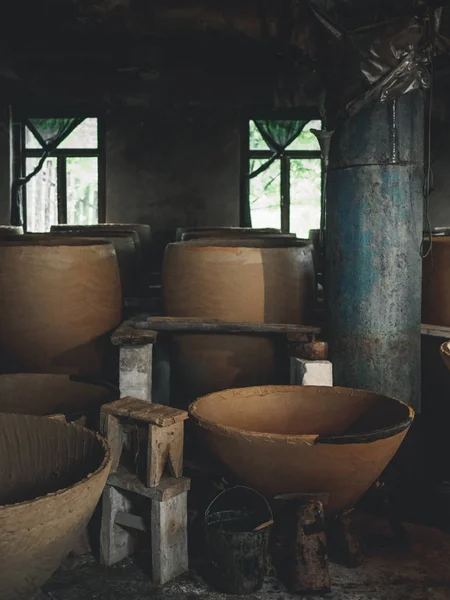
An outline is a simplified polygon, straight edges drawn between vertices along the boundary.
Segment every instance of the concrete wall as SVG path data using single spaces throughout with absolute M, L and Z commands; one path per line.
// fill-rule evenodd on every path
M 209 225 L 228 226 L 239 224 L 240 137 L 238 111 L 234 109 L 227 111 L 209 108 L 185 109 L 166 111 L 149 109 L 137 115 L 130 110 L 119 115 L 110 115 L 106 121 L 106 215 L 108 221 L 137 222 L 148 222 L 156 232 L 183 226 Z

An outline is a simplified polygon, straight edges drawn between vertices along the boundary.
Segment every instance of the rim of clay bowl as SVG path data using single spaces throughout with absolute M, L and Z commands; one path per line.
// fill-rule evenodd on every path
M 105 453 L 102 461 L 95 471 L 92 471 L 83 478 L 69 486 L 57 490 L 34 498 L 30 500 L 26 500 L 21 502 L 4 504 L 0 504 L 0 513 L 6 510 L 10 510 L 28 505 L 34 504 L 55 496 L 62 496 L 74 488 L 98 475 L 108 467 L 112 460 L 110 449 L 108 443 L 100 434 L 85 428 L 78 426 L 74 424 L 61 421 L 53 421 L 57 426 L 66 427 L 76 427 L 84 430 L 86 434 L 96 438 L 101 445 Z M 45 416 L 23 415 L 14 415 L 30 419 L 48 419 L 49 417 Z
M 311 242 L 302 240 L 294 237 L 279 237 L 273 236 L 264 238 L 264 237 L 259 238 L 256 236 L 252 238 L 248 238 L 236 236 L 235 238 L 202 238 L 190 240 L 171 243 L 168 247 L 176 246 L 185 249 L 193 250 L 201 248 L 245 248 L 266 249 L 295 248 L 299 249 L 312 247 Z
M 111 242 L 101 238 L 96 239 L 92 238 L 85 238 L 80 235 L 79 237 L 64 236 L 59 234 L 26 234 L 18 236 L 14 238 L 8 238 L 0 239 L 0 246 L 5 247 L 23 246 L 26 247 L 36 247 L 71 246 L 75 247 L 92 246 L 105 246 L 112 245 Z
M 396 398 L 360 389 L 331 386 L 339 394 L 348 394 L 349 390 L 367 395 L 380 396 L 401 404 L 408 409 L 408 417 L 396 424 L 366 433 L 356 433 L 333 436 L 321 436 L 317 434 L 288 434 L 257 432 L 219 424 L 198 415 L 196 404 L 204 399 L 222 392 L 232 391 L 231 389 L 223 390 L 202 396 L 189 405 L 188 413 L 202 428 L 220 430 L 244 437 L 249 433 L 257 437 L 284 441 L 288 443 L 331 444 L 341 445 L 348 444 L 369 443 L 391 437 L 409 428 L 414 419 L 415 413 L 414 409 L 404 402 Z M 293 391 L 304 386 L 286 385 L 268 386 L 274 391 Z M 231 388 L 235 391 L 245 390 L 249 392 L 255 389 L 259 389 L 265 386 L 254 386 L 245 388 Z M 329 389 L 329 386 L 306 386 L 315 389 L 320 388 Z

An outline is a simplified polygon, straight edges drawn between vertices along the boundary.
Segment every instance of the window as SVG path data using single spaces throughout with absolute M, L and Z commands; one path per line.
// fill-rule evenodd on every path
M 42 168 L 25 186 L 23 211 L 26 230 L 30 232 L 48 232 L 51 226 L 58 223 L 79 224 L 95 224 L 104 219 L 100 170 L 99 120 L 95 118 L 85 118 L 75 128 L 48 156 Z M 35 169 L 43 155 L 43 148 L 33 132 L 26 124 L 22 124 L 22 171 L 27 175 Z
M 319 228 L 321 219 L 321 191 L 322 171 L 320 147 L 317 139 L 310 129 L 321 129 L 321 122 L 317 120 L 310 120 L 281 156 L 272 162 L 268 168 L 249 180 L 247 191 L 249 198 L 252 226 L 257 228 L 272 227 L 280 228 L 284 232 L 291 232 L 302 238 L 308 238 L 309 230 Z M 249 162 L 249 173 L 254 172 L 271 158 L 274 153 L 264 139 L 254 121 L 250 119 L 248 152 Z

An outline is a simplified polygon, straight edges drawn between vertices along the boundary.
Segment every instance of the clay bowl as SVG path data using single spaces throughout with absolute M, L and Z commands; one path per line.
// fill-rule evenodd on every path
M 450 371 L 450 341 L 445 341 L 447 342 L 442 343 L 440 347 L 440 354 L 448 370 L 449 369 Z
M 103 490 L 111 465 L 110 454 L 105 441 L 98 435 L 84 428 L 46 418 L 26 415 L 0 414 L 0 597 L 10 600 L 28 599 L 52 575 L 85 528 Z
M 409 406 L 395 399 L 369 392 L 337 387 L 299 386 L 262 386 L 221 391 L 200 398 L 190 406 L 189 412 L 206 444 L 238 480 L 262 493 L 269 498 L 279 494 L 307 492 L 322 492 L 331 494 L 326 512 L 333 515 L 352 508 L 378 477 L 397 451 L 414 417 L 414 412 Z
M 16 373 L 18 374 L 0 374 L 0 413 L 6 413 L 25 414 L 39 416 L 51 416 L 62 415 L 67 421 L 97 429 L 100 407 L 104 404 L 119 399 L 119 390 L 110 384 L 68 375 L 50 374 Z

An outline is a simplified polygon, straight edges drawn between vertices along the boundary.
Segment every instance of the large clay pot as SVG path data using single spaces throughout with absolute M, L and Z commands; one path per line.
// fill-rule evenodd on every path
M 138 296 L 140 287 L 140 271 L 142 266 L 141 259 L 142 259 L 139 239 L 137 233 L 133 231 L 114 231 L 102 232 L 98 231 L 76 232 L 68 230 L 57 230 L 51 233 L 55 235 L 62 235 L 72 237 L 83 237 L 89 239 L 103 239 L 112 244 L 116 252 L 120 275 L 123 298 Z
M 306 324 L 310 320 L 314 301 L 314 272 L 310 246 L 300 244 L 294 240 L 273 240 L 263 239 L 241 240 L 212 239 L 170 244 L 166 250 L 163 272 L 163 295 L 166 314 L 171 316 L 211 318 L 237 322 Z M 276 340 L 273 336 L 255 335 L 183 335 L 172 336 L 172 349 L 175 367 L 184 387 L 185 394 L 192 399 L 199 395 L 229 387 L 275 383 L 282 381 L 282 372 L 279 366 L 284 356 L 281 347 L 277 352 Z
M 24 231 L 22 226 L 0 225 L 0 239 L 2 239 L 16 236 L 17 235 L 23 235 Z
M 450 236 L 432 236 L 432 250 L 423 260 L 422 291 L 422 322 L 428 324 L 438 325 L 450 327 Z
M 0 372 L 29 372 L 62 373 L 102 377 L 108 377 L 112 350 L 109 337 L 110 332 L 120 323 L 122 302 L 119 271 L 114 247 L 103 240 L 64 237 L 42 234 L 0 241 Z
M 48 416 L 63 415 L 68 422 L 75 422 L 80 425 L 91 427 L 97 427 L 100 408 L 103 404 L 111 402 L 119 398 L 119 390 L 112 385 L 67 375 L 24 373 L 0 375 L 0 413 L 6 413 L 25 414 L 39 416 Z
M 176 232 L 176 241 L 187 241 L 196 237 L 210 237 L 231 238 L 247 236 L 260 237 L 261 235 L 278 234 L 282 233 L 279 229 L 271 228 L 260 228 L 238 227 L 189 227 L 187 228 L 178 228 Z
M 150 225 L 138 223 L 99 223 L 101 224 L 89 225 L 69 225 L 65 224 L 52 226 L 51 231 L 62 230 L 66 230 L 86 232 L 99 231 L 103 232 L 114 231 L 133 231 L 137 234 L 138 240 L 135 240 L 139 246 L 143 263 L 142 269 L 147 270 L 147 264 L 150 258 L 151 254 L 152 235 Z
M 8 414 L 0 414 L 0 597 L 9 600 L 24 600 L 29 598 L 48 580 L 83 532 L 98 501 L 105 484 L 111 465 L 110 455 L 106 443 L 96 434 L 84 428 L 40 417 Z
M 353 507 L 385 468 L 400 446 L 414 417 L 414 412 L 409 406 L 397 400 L 369 392 L 337 387 L 293 386 L 267 386 L 222 391 L 200 398 L 190 406 L 190 415 L 199 428 L 199 433 L 210 449 L 239 480 L 269 497 L 289 493 L 319 492 L 330 493 L 330 499 L 326 509 L 329 514 L 336 514 Z

